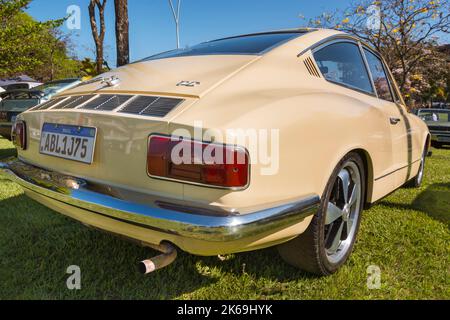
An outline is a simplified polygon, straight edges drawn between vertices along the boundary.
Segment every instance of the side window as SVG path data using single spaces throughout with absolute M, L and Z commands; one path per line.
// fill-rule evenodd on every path
M 373 79 L 379 98 L 389 101 L 394 102 L 394 100 L 390 88 L 389 81 L 384 68 L 381 60 L 375 55 L 371 51 L 364 49 L 366 57 Z
M 328 80 L 335 83 L 341 84 L 360 90 L 370 93 L 374 93 L 368 73 L 358 45 L 350 42 L 339 42 L 327 46 L 314 53 L 314 57 L 324 77 Z

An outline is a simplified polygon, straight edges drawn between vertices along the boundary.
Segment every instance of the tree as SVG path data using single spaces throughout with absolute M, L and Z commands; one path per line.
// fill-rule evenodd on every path
M 69 41 L 68 37 L 59 31 L 59 27 L 64 21 L 64 19 L 54 20 L 43 22 L 38 22 L 23 11 L 32 0 L 0 0 L 0 77 L 9 77 L 18 75 L 25 73 L 37 79 L 46 81 L 61 76 L 76 76 L 78 73 L 77 66 L 77 62 L 68 56 L 67 52 Z
M 96 62 L 91 60 L 90 58 L 85 58 L 85 59 L 81 61 L 81 70 L 83 74 L 83 76 L 88 78 L 92 78 L 98 75 L 96 68 Z
M 92 32 L 96 48 L 96 68 L 98 73 L 101 73 L 103 69 L 104 59 L 104 49 L 105 27 L 105 9 L 107 0 L 90 0 L 90 3 L 88 7 L 89 11 L 90 21 Z M 98 28 L 96 16 L 96 10 L 98 10 L 99 16 L 99 20 L 100 28 Z
M 32 0 L 0 0 L 0 76 L 11 75 L 21 73 L 33 69 L 42 64 L 38 57 L 42 44 L 42 38 L 48 28 L 63 24 L 62 20 L 58 20 L 41 23 L 36 21 L 23 11 Z
M 43 56 L 42 60 L 46 62 L 38 69 L 38 72 L 45 77 L 45 80 L 52 81 L 59 78 L 76 77 L 79 73 L 79 63 L 73 59 L 69 58 L 67 54 L 69 49 L 72 45 L 70 39 L 70 35 L 63 32 L 58 28 L 51 28 L 43 35 L 46 45 L 42 47 Z
M 128 0 L 115 0 L 115 7 L 116 29 L 116 36 L 117 58 L 117 66 L 122 66 L 128 64 L 130 60 L 129 53 L 129 29 L 128 6 Z
M 384 57 L 388 65 L 393 72 L 402 92 L 407 97 L 418 93 L 413 91 L 418 89 L 410 86 L 419 77 L 429 85 L 434 79 L 424 78 L 428 76 L 435 77 L 432 73 L 423 72 L 426 69 L 431 70 L 435 68 L 448 68 L 448 64 L 437 51 L 437 39 L 440 35 L 449 33 L 450 25 L 449 0 L 386 0 L 378 1 L 357 0 L 345 10 L 325 13 L 318 17 L 309 21 L 309 25 L 335 28 L 357 36 L 377 49 Z

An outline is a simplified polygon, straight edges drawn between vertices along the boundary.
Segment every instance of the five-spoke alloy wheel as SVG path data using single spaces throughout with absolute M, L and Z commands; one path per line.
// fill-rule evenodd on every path
M 355 162 L 348 161 L 339 173 L 333 188 L 326 212 L 325 221 L 325 226 L 324 239 L 327 257 L 331 263 L 335 263 L 340 261 L 350 248 L 354 241 L 357 225 L 360 217 L 361 207 L 361 196 L 362 198 L 361 187 L 362 182 L 360 172 Z

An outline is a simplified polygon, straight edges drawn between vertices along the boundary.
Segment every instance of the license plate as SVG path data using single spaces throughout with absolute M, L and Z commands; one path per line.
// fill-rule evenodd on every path
M 88 164 L 92 164 L 93 160 L 97 130 L 96 128 L 76 126 L 44 123 L 42 130 L 40 144 L 40 153 L 43 154 L 80 162 Z

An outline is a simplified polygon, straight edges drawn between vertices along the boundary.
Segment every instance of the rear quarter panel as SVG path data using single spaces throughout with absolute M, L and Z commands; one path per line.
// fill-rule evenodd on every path
M 369 179 L 387 173 L 392 165 L 392 146 L 388 122 L 378 106 L 378 99 L 328 82 L 321 78 L 311 77 L 301 59 L 292 55 L 292 51 L 275 50 L 274 54 L 269 54 L 256 64 L 251 65 L 215 90 L 213 94 L 204 97 L 188 109 L 170 121 L 169 132 L 185 126 L 189 131 L 195 123 L 201 123 L 204 129 L 214 129 L 218 132 L 219 140 L 230 129 L 278 130 L 279 134 L 279 169 L 272 175 L 262 174 L 268 168 L 258 160 L 259 156 L 251 155 L 253 161 L 250 186 L 247 190 L 239 192 L 230 192 L 185 185 L 184 192 L 185 197 L 208 202 L 217 202 L 222 205 L 244 207 L 260 203 L 272 203 L 310 194 L 317 194 L 321 196 L 332 171 L 343 156 L 355 149 L 364 150 L 369 156 Z M 378 187 L 371 180 L 368 198 L 370 202 L 392 191 L 393 184 L 388 181 Z M 244 146 L 251 149 L 249 144 Z

